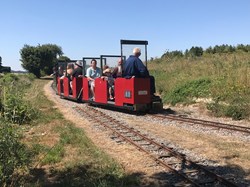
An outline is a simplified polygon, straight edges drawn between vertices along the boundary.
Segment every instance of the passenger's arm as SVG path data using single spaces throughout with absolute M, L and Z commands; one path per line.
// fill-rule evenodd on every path
M 90 77 L 91 73 L 91 69 L 88 68 L 86 74 L 87 79 L 90 81 L 94 80 L 94 79 Z
M 94 79 L 90 77 L 88 77 L 86 78 L 90 81 L 93 81 Z

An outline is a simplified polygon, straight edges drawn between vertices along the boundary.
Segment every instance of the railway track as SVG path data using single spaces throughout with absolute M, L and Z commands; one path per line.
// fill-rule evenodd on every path
M 196 124 L 205 126 L 212 127 L 220 129 L 224 129 L 232 131 L 235 131 L 243 133 L 250 134 L 250 128 L 248 127 L 233 125 L 217 122 L 210 121 L 198 119 L 181 116 L 170 114 L 165 115 L 161 114 L 147 114 L 151 117 L 154 118 L 163 119 L 167 119 L 176 121 L 185 122 L 188 124 Z M 51 86 L 55 92 L 57 91 L 55 87 Z
M 184 122 L 188 124 L 196 124 L 205 126 L 212 127 L 220 129 L 224 129 L 232 131 L 235 131 L 243 133 L 250 134 L 250 128 L 248 127 L 233 125 L 217 122 L 204 120 L 192 118 L 185 117 L 171 114 L 164 115 L 162 114 L 147 114 L 151 116 L 149 117 L 160 119 L 165 119 L 177 121 Z
M 112 131 L 113 135 L 113 139 L 116 139 L 120 141 L 126 141 L 147 154 L 157 163 L 159 164 L 169 171 L 178 176 L 174 183 L 180 186 L 222 186 L 233 187 L 238 186 L 230 181 L 220 176 L 215 173 L 210 171 L 204 167 L 188 159 L 182 154 L 175 151 L 170 147 L 156 141 L 141 133 L 137 130 L 128 126 L 122 122 L 92 107 L 86 105 L 83 107 L 76 106 L 74 109 L 94 124 L 102 126 Z

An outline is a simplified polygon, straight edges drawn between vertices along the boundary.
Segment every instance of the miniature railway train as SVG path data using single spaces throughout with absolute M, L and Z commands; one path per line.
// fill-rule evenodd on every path
M 71 77 L 67 76 L 66 68 L 68 64 L 73 64 L 77 62 L 76 60 L 71 60 L 67 62 L 59 61 L 57 65 L 57 73 L 59 68 L 59 67 L 63 69 L 66 75 L 66 76 L 61 77 L 57 75 L 56 80 L 57 94 L 62 98 L 95 105 L 104 106 L 129 110 L 134 111 L 142 112 L 153 111 L 158 111 L 163 109 L 162 101 L 160 97 L 152 97 L 150 90 L 150 78 L 131 78 L 117 77 L 113 79 L 112 94 L 115 98 L 111 100 L 109 96 L 109 79 L 104 78 L 103 73 L 104 68 L 108 66 L 113 70 L 120 58 L 125 63 L 128 56 L 132 54 L 132 49 L 135 45 L 137 47 L 139 46 L 141 50 L 141 54 L 140 58 L 146 67 L 147 65 L 147 48 L 148 42 L 139 40 L 120 40 L 121 47 L 121 55 L 102 55 L 99 57 L 83 57 L 81 61 L 82 71 L 82 75 L 77 77 Z M 90 63 L 94 58 L 97 63 L 97 67 L 99 67 L 101 71 L 101 76 L 95 79 L 94 82 L 95 87 L 94 90 L 94 100 L 91 94 L 89 80 L 86 76 L 86 72 L 88 67 Z

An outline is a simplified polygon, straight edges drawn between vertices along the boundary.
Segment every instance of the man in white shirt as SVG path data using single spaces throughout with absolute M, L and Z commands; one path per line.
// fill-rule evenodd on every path
M 95 96 L 94 90 L 95 86 L 95 82 L 94 80 L 99 77 L 101 76 L 101 70 L 98 66 L 97 68 L 97 61 L 94 59 L 92 59 L 91 62 L 91 67 L 88 68 L 86 74 L 87 80 L 88 78 L 91 93 L 91 97 L 93 97 L 90 99 L 94 100 Z

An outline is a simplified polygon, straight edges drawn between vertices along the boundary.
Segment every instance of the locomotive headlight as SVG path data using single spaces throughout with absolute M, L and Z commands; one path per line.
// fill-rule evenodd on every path
M 124 97 L 127 98 L 131 98 L 132 94 L 131 91 L 127 90 L 126 89 Z

